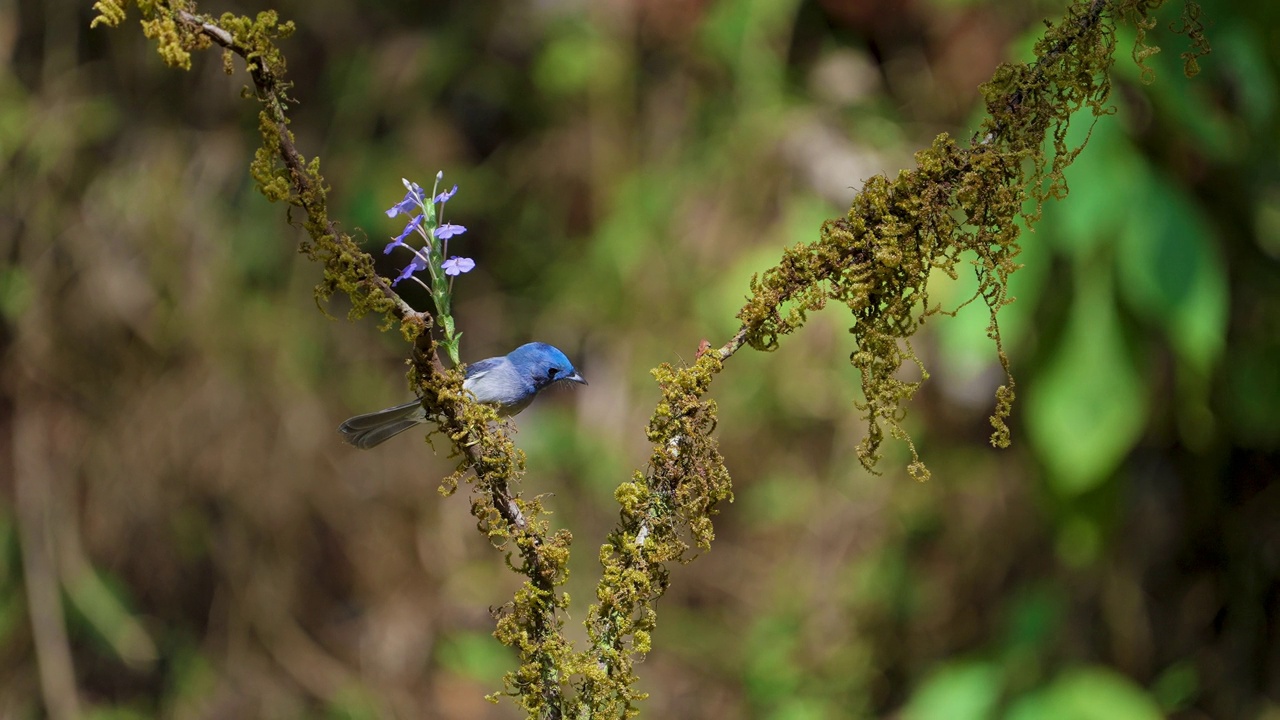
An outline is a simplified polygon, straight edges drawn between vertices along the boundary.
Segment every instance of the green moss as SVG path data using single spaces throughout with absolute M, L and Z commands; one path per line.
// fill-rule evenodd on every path
M 94 11 L 98 13 L 90 23 L 91 30 L 100 25 L 114 28 L 119 26 L 126 17 L 125 0 L 97 0 L 92 6 Z

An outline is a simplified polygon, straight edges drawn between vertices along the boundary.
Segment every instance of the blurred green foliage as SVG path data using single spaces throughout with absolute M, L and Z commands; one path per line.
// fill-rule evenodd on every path
M 1102 119 L 1068 177 L 1072 190 L 1027 236 L 1001 329 L 1022 389 L 1011 451 L 985 447 L 994 371 L 981 310 L 929 321 L 919 345 L 934 377 L 912 404 L 908 426 L 934 473 L 929 484 L 866 475 L 855 460 L 857 379 L 841 323 L 822 317 L 774 355 L 741 355 L 720 388 L 720 437 L 739 500 L 720 515 L 715 551 L 676 570 L 642 675 L 652 717 L 1274 718 L 1280 710 L 1280 545 L 1280 117 L 1280 11 L 1270 3 L 1204 1 L 1213 50 L 1196 81 L 1183 80 L 1170 15 L 1151 33 L 1158 82 L 1143 86 L 1130 63 L 1118 62 L 1116 116 Z M 405 400 L 401 343 L 369 326 L 324 320 L 308 296 L 317 271 L 292 252 L 299 234 L 253 192 L 245 171 L 258 122 L 213 57 L 196 58 L 192 78 L 168 73 L 137 35 L 89 33 L 83 4 L 21 0 L 0 8 L 0 468 L 0 716 L 59 716 L 63 687 L 41 685 L 59 644 L 36 627 L 31 598 L 56 589 L 79 710 L 100 717 L 514 717 L 511 706 L 483 703 L 506 665 L 486 608 L 510 596 L 513 580 L 478 535 L 464 505 L 433 493 L 452 463 L 409 439 L 365 455 L 340 445 L 332 428 L 345 416 Z M 839 215 L 866 176 L 895 172 L 938 131 L 971 132 L 979 84 L 1062 9 L 1050 2 L 716 2 L 698 3 L 272 3 L 299 28 L 288 42 L 300 144 L 324 156 L 337 216 L 375 251 L 395 232 L 379 214 L 402 193 L 398 180 L 444 169 L 463 186 L 449 210 L 467 218 L 479 268 L 454 303 L 472 361 L 536 337 L 567 349 L 592 386 L 543 399 L 518 420 L 535 487 L 581 539 L 568 589 L 588 597 L 596 572 L 591 543 L 613 524 L 612 484 L 644 459 L 643 424 L 655 400 L 647 368 L 692 357 L 699 340 L 728 334 L 751 273 L 775 263 L 782 246 L 813 239 L 818 219 Z M 969 296 L 962 281 L 930 287 L 945 307 Z M 44 569 L 23 551 L 43 549 L 52 561 Z

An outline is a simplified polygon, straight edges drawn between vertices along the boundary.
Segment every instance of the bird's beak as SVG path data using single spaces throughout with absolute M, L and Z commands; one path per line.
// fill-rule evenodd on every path
M 576 371 L 573 375 L 563 378 L 564 381 L 587 385 L 587 381 L 578 373 Z

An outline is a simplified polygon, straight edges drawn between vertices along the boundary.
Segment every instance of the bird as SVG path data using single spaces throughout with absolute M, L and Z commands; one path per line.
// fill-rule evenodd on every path
M 495 406 L 501 416 L 512 416 L 524 410 L 541 390 L 556 383 L 588 384 L 562 351 L 551 345 L 532 341 L 517 348 L 504 356 L 484 359 L 466 367 L 463 389 L 472 393 L 477 401 Z M 407 403 L 375 412 L 355 416 L 344 421 L 338 428 L 344 440 L 359 449 L 370 449 L 418 424 L 428 421 L 419 398 Z

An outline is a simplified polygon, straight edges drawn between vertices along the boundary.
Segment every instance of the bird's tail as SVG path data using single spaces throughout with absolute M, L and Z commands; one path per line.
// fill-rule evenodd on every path
M 382 410 L 349 418 L 340 425 L 339 429 L 345 441 L 361 449 L 369 449 L 425 421 L 425 413 L 418 399 L 405 404 Z

